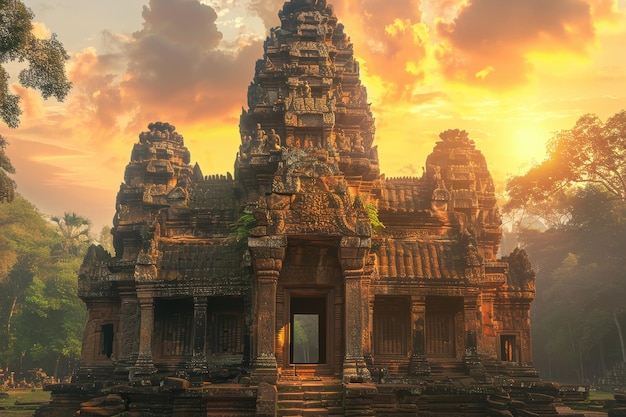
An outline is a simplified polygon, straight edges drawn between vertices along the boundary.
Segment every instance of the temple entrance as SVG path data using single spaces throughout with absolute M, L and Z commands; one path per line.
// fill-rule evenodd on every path
M 285 294 L 285 327 L 283 355 L 285 367 L 284 371 L 289 371 L 300 377 L 323 375 L 331 375 L 336 371 L 332 368 L 336 362 L 333 353 L 333 344 L 336 340 L 333 324 L 334 291 L 330 289 L 314 289 L 304 290 L 288 289 Z
M 426 297 L 425 343 L 426 355 L 431 356 L 445 358 L 452 358 L 456 356 L 457 347 L 456 339 L 457 331 L 457 319 L 463 311 L 463 297 Z
M 327 338 L 327 314 L 326 297 L 323 295 L 307 296 L 291 296 L 290 303 L 290 364 L 326 364 Z

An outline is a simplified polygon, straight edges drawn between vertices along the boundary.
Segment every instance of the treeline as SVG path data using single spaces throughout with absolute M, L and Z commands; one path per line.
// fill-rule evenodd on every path
M 508 184 L 509 199 L 504 211 L 516 220 L 514 229 L 521 246 L 527 250 L 537 276 L 537 294 L 531 313 L 534 362 L 544 378 L 561 382 L 592 383 L 607 374 L 615 364 L 626 361 L 626 350 L 624 343 L 626 315 L 626 112 L 622 111 L 604 122 L 592 114 L 581 117 L 573 128 L 558 132 L 549 142 L 546 160 L 529 170 L 527 174 L 511 179 Z
M 13 202 L 0 204 L 0 367 L 7 373 L 14 372 L 18 377 L 33 368 L 42 368 L 48 375 L 60 378 L 71 374 L 77 366 L 81 350 L 82 331 L 86 316 L 86 308 L 77 295 L 77 282 L 78 270 L 90 241 L 90 225 L 88 220 L 73 213 L 67 213 L 62 217 L 46 219 L 32 204 L 17 194 Z

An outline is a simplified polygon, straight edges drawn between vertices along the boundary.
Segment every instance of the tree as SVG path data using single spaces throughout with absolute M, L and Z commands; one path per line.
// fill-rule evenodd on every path
M 13 203 L 8 205 L 0 205 L 0 356 L 0 360 L 4 367 L 11 361 L 12 349 L 14 338 L 14 319 L 24 299 L 25 292 L 31 284 L 35 276 L 45 277 L 50 270 L 51 263 L 50 248 L 56 244 L 58 238 L 54 231 L 41 215 L 28 201 L 17 195 Z
M 100 232 L 99 239 L 100 244 L 105 250 L 111 254 L 115 255 L 115 249 L 113 243 L 113 238 L 110 226 L 103 226 Z
M 626 245 L 626 204 L 621 200 L 613 198 L 604 188 L 596 184 L 588 184 L 568 197 L 570 220 L 565 224 L 552 227 L 544 232 L 530 229 L 521 231 L 519 238 L 529 255 L 537 274 L 537 295 L 532 309 L 533 347 L 536 366 L 551 379 L 574 382 L 586 382 L 602 375 L 615 363 L 625 361 L 623 324 L 626 317 L 623 300 L 626 299 L 626 277 L 623 267 L 623 249 Z
M 626 202 L 626 110 L 611 116 L 604 124 L 597 116 L 590 114 L 582 116 L 572 129 L 559 131 L 548 142 L 546 159 L 541 163 L 531 168 L 526 174 L 510 179 L 506 185 L 509 199 L 505 206 L 505 211 L 510 212 L 514 210 L 525 209 L 534 214 L 546 213 L 545 209 L 541 211 L 541 205 L 562 201 L 559 194 L 565 192 L 573 185 L 587 183 L 596 184 L 604 190 L 610 198 L 618 199 Z
M 39 39 L 32 32 L 34 15 L 20 0 L 0 0 L 0 117 L 7 126 L 14 128 L 18 126 L 21 113 L 19 105 L 20 97 L 9 90 L 9 75 L 3 65 L 12 61 L 25 62 L 29 65 L 19 73 L 18 80 L 22 86 L 39 90 L 44 100 L 53 97 L 60 101 L 64 100 L 71 88 L 71 84 L 66 77 L 64 64 L 69 57 L 62 44 L 53 35 L 48 39 Z M 6 140 L 0 136 L 0 202 L 11 201 L 14 196 L 14 184 L 8 175 L 14 171 L 5 153 Z
M 91 222 L 87 218 L 80 216 L 73 212 L 71 213 L 66 212 L 63 217 L 54 216 L 50 219 L 57 225 L 57 231 L 62 238 L 60 249 L 61 251 L 61 256 L 67 256 L 74 257 L 84 254 L 90 243 L 90 232 Z
M 85 317 L 85 307 L 77 295 L 78 271 L 85 252 L 81 250 L 89 221 L 75 213 L 67 214 L 58 220 L 63 227 L 59 228 L 46 219 L 27 201 L 17 194 L 12 204 L 0 204 L 0 367 L 17 371 L 40 366 L 47 372 L 56 376 L 70 373 L 79 356 L 82 329 Z M 73 242 L 78 235 L 78 243 Z

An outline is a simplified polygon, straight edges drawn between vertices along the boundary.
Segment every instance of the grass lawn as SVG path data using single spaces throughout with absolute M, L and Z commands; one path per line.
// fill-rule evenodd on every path
M 21 403 L 40 402 L 49 401 L 50 397 L 50 392 L 39 390 L 34 390 L 25 389 L 21 390 L 10 390 L 6 392 L 10 395 L 8 397 L 0 396 L 0 414 L 4 417 L 30 417 L 38 407 L 38 405 L 15 405 L 16 402 Z
M 616 393 L 610 392 L 594 391 L 590 391 L 589 396 L 589 400 L 591 401 L 598 400 L 596 401 L 603 400 L 610 400 L 614 399 L 614 394 Z

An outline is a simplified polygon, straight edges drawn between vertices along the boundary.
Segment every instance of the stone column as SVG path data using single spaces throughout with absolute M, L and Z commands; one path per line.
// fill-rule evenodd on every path
M 412 340 L 412 352 L 409 364 L 409 374 L 413 376 L 425 376 L 430 375 L 430 367 L 427 360 L 425 349 L 425 326 L 426 298 L 422 295 L 413 295 L 411 298 L 411 318 Z
M 131 371 L 130 380 L 140 380 L 153 375 L 157 371 L 154 365 L 152 357 L 152 339 L 154 323 L 154 299 L 151 291 L 145 289 L 141 290 L 138 287 L 137 294 L 140 311 L 140 318 L 139 341 L 138 356 L 135 365 Z
M 139 303 L 133 291 L 129 290 L 120 291 L 120 296 L 121 300 L 120 307 L 120 314 L 118 335 L 114 335 L 117 342 L 119 356 L 115 373 L 117 380 L 128 380 L 129 367 L 134 365 L 138 356 L 139 323 L 140 323 Z
M 189 366 L 190 380 L 194 385 L 202 383 L 202 375 L 208 371 L 206 357 L 207 323 L 207 309 L 208 299 L 205 295 L 200 297 L 194 297 L 194 318 L 193 341 L 193 346 L 192 358 Z
M 464 297 L 463 313 L 464 317 L 465 329 L 464 345 L 465 349 L 464 360 L 465 364 L 469 371 L 470 376 L 481 382 L 485 382 L 487 378 L 486 370 L 482 364 L 479 354 L 479 338 L 482 334 L 479 298 L 478 294 L 469 294 Z
M 465 334 L 464 339 L 465 355 L 470 355 L 478 353 L 478 333 L 480 317 L 478 302 L 478 296 L 474 295 L 468 295 L 464 297 L 463 313 L 464 317 L 464 325 Z
M 276 332 L 276 298 L 277 284 L 285 254 L 286 238 L 282 236 L 271 236 L 258 238 L 249 238 L 248 243 L 253 259 L 253 264 L 255 275 L 255 301 L 253 310 L 256 332 L 253 368 L 251 375 L 251 380 L 256 383 L 266 382 L 272 384 L 277 382 L 278 370 L 275 352 Z
M 368 297 L 364 294 L 363 285 L 371 239 L 356 237 L 345 237 L 341 239 L 340 254 L 341 267 L 343 272 L 345 293 L 345 354 L 343 366 L 343 382 L 371 382 L 371 376 L 364 359 L 363 342 L 363 330 L 367 324 L 367 319 L 365 318 L 362 304 L 368 302 Z

